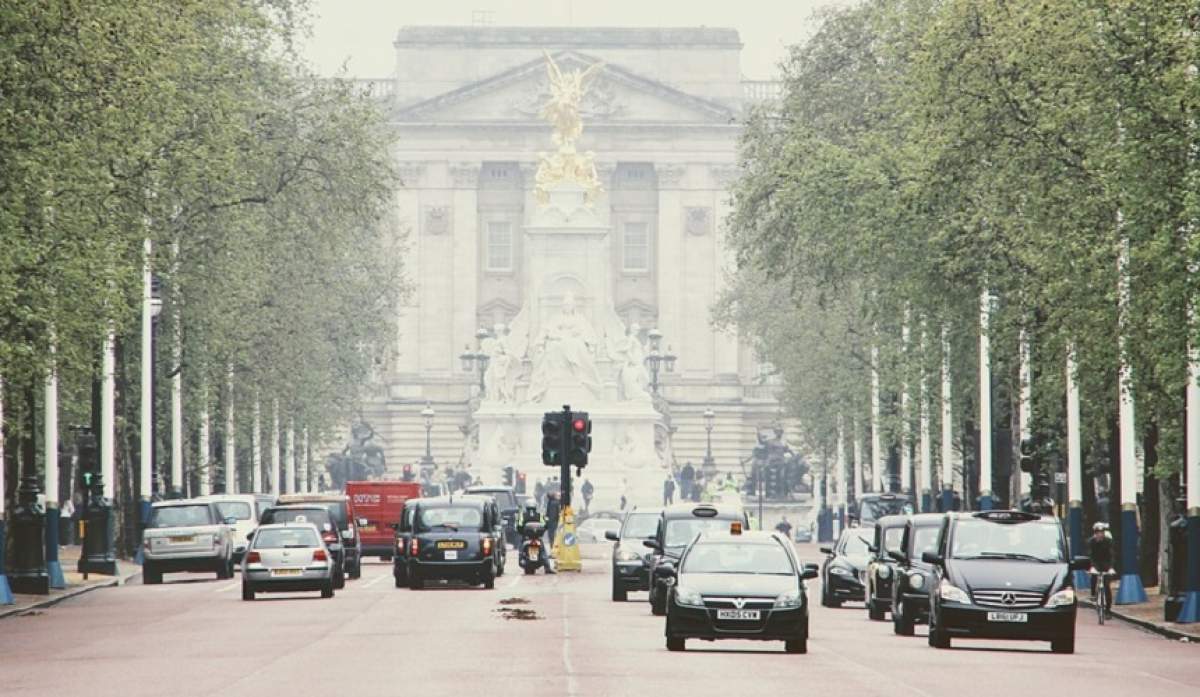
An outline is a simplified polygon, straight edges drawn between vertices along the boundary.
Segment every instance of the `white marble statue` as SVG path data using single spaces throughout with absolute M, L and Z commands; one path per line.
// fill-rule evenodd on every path
M 539 402 L 545 397 L 551 386 L 564 383 L 580 384 L 590 390 L 599 399 L 602 394 L 602 383 L 596 367 L 594 353 L 596 342 L 595 332 L 588 321 L 576 311 L 574 294 L 569 292 L 564 297 L 559 314 L 547 320 L 535 343 L 536 354 L 527 399 L 531 402 Z
M 621 398 L 626 401 L 650 402 L 651 398 L 647 389 L 648 377 L 644 363 L 645 355 L 643 346 L 640 340 L 640 326 L 634 322 L 625 334 L 610 341 L 608 347 L 609 355 L 618 366 L 618 380 L 621 387 Z
M 484 377 L 486 399 L 498 402 L 511 402 L 515 400 L 516 383 L 520 370 L 520 359 L 512 353 L 507 329 L 503 323 L 497 323 L 494 328 L 493 336 L 485 340 L 482 345 L 483 352 L 490 357 Z

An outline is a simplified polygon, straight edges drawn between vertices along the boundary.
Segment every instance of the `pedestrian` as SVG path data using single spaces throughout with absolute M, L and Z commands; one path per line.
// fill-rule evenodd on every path
M 701 475 L 697 475 L 691 482 L 691 500 L 694 502 L 700 502 L 701 500 L 702 491 L 705 481 Z
M 60 542 L 64 545 L 69 545 L 74 543 L 74 534 L 76 514 L 74 502 L 70 497 L 62 502 L 60 510 Z
M 685 465 L 681 470 L 679 475 L 681 494 L 681 500 L 692 500 L 692 490 L 695 479 L 695 470 L 691 462 L 687 461 Z
M 534 489 L 534 497 L 538 504 L 539 508 L 544 508 L 546 487 L 542 480 L 539 478 L 536 482 Z
M 786 515 L 784 515 L 779 523 L 775 527 L 776 530 L 786 537 L 789 541 L 792 539 L 791 535 L 793 526 L 787 519 Z
M 547 493 L 546 512 L 546 531 L 549 539 L 548 548 L 553 548 L 559 523 L 559 519 L 561 511 L 558 491 L 552 489 Z
M 669 474 L 665 479 L 663 485 L 663 498 L 664 506 L 668 506 L 674 503 L 675 481 Z
M 627 497 L 623 492 L 620 497 L 619 506 L 619 511 L 624 511 L 626 507 L 627 503 Z
M 590 501 L 592 500 L 594 493 L 594 487 L 590 480 L 585 478 L 582 485 L 581 491 L 584 503 L 584 510 L 586 514 L 590 509 Z

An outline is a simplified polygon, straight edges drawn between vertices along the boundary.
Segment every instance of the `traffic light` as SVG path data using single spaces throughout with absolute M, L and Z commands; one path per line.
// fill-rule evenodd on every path
M 406 482 L 412 481 L 415 477 L 412 465 L 410 464 L 404 464 L 403 469 L 402 480 Z
M 97 453 L 97 446 L 95 437 L 88 431 L 84 431 L 77 436 L 76 447 L 79 477 L 80 484 L 85 491 L 90 491 L 93 479 L 99 472 L 99 463 Z
M 511 487 L 514 485 L 514 467 L 510 465 L 503 468 L 503 485 Z
M 516 478 L 516 493 L 522 494 L 526 493 L 526 473 L 522 471 L 517 471 Z
M 562 453 L 565 436 L 564 431 L 567 425 L 568 414 L 564 412 L 545 412 L 542 427 L 543 438 L 542 443 L 542 460 L 544 465 L 553 466 L 561 466 L 564 462 Z
M 573 412 L 571 416 L 570 429 L 570 450 L 568 464 L 578 467 L 585 467 L 588 463 L 588 455 L 592 446 L 590 418 L 586 412 Z
M 1019 449 L 1020 453 L 1019 464 L 1021 471 L 1032 475 L 1037 468 L 1035 453 L 1035 445 L 1032 439 L 1021 440 Z

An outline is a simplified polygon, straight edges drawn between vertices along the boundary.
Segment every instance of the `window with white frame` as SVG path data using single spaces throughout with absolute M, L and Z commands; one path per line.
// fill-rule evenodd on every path
M 646 222 L 624 222 L 622 234 L 622 270 L 626 272 L 647 272 L 650 268 L 650 248 L 649 227 Z
M 488 271 L 511 271 L 513 267 L 513 244 L 511 223 L 507 221 L 489 221 L 486 228 L 487 244 L 486 267 Z

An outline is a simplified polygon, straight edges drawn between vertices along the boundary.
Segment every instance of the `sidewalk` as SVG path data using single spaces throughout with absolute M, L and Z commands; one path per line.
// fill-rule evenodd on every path
M 130 560 L 118 559 L 118 573 L 116 577 L 91 574 L 86 582 L 76 570 L 81 548 L 77 545 L 60 547 L 59 557 L 67 584 L 66 589 L 52 589 L 49 595 L 14 594 L 15 605 L 0 605 L 0 619 L 25 613 L 33 610 L 50 606 L 69 598 L 101 588 L 121 585 L 141 573 L 141 566 Z
M 1200 623 L 1180 624 L 1163 620 L 1166 596 L 1160 595 L 1157 587 L 1146 587 L 1148 602 L 1134 605 L 1117 605 L 1112 608 L 1112 616 L 1168 638 L 1189 642 L 1200 643 Z M 1094 621 L 1094 605 L 1087 599 L 1081 598 L 1080 605 L 1085 607 L 1092 613 Z

